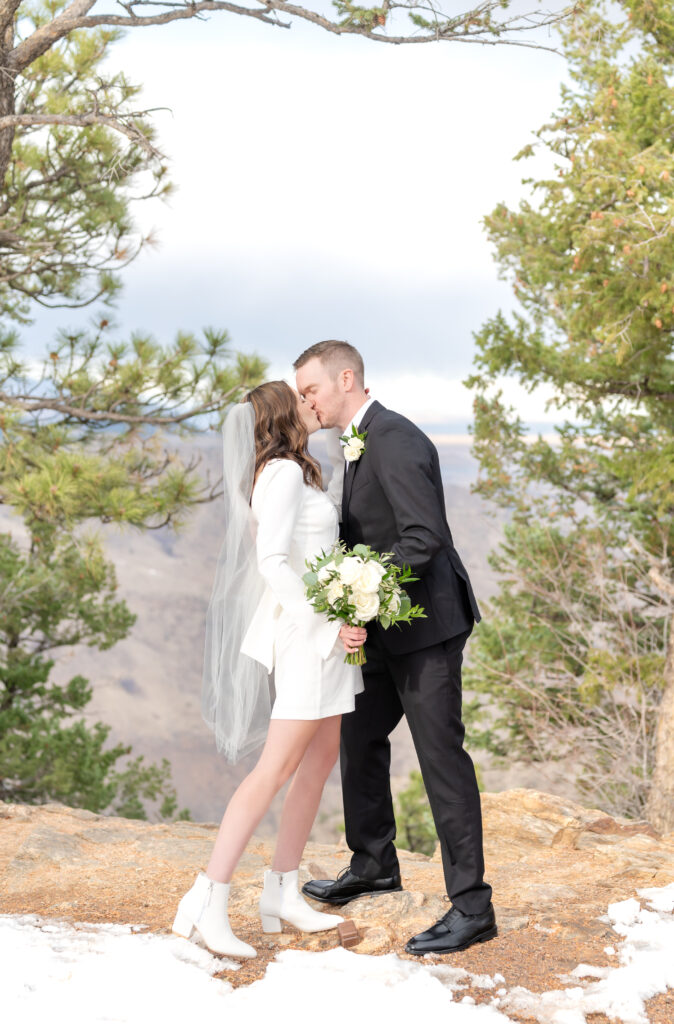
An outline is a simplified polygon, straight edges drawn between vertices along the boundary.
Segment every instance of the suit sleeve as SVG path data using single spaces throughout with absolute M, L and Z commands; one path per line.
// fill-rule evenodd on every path
M 447 529 L 443 504 L 444 498 L 435 485 L 431 445 L 403 425 L 392 423 L 378 429 L 370 438 L 369 454 L 376 477 L 393 511 L 399 540 L 393 547 L 393 561 L 400 566 L 409 565 L 416 575 L 422 576 L 438 552 L 447 545 Z
M 338 512 L 339 521 L 342 519 L 342 496 L 345 461 L 342 445 L 339 439 L 340 434 L 339 428 L 326 430 L 326 447 L 327 457 L 333 468 L 332 476 L 327 488 L 326 493 Z
M 325 614 L 316 612 L 306 597 L 304 583 L 289 563 L 289 556 L 303 497 L 304 482 L 301 466 L 289 460 L 280 460 L 263 468 L 255 488 L 253 498 L 253 510 L 258 523 L 256 545 L 258 569 L 280 605 L 291 617 L 301 631 L 303 637 L 324 660 L 331 654 L 342 624 L 339 620 L 330 622 Z

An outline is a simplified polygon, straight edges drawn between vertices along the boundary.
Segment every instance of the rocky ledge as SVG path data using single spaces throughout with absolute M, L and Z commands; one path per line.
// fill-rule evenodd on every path
M 619 941 L 605 920 L 607 905 L 634 896 L 639 888 L 662 886 L 674 881 L 674 833 L 660 837 L 647 822 L 627 821 L 533 789 L 482 794 L 487 878 L 492 885 L 500 935 L 496 939 L 451 957 L 451 965 L 466 968 L 473 976 L 503 974 L 508 985 L 524 985 L 534 992 L 559 987 L 560 978 L 582 962 L 608 967 L 606 948 Z M 143 924 L 155 931 L 169 931 L 177 901 L 207 862 L 217 825 L 186 822 L 152 824 L 97 815 L 59 805 L 29 806 L 0 803 L 0 913 L 36 914 L 76 922 L 116 922 Z M 340 911 L 355 923 L 362 938 L 352 951 L 373 954 L 395 952 L 403 956 L 405 939 L 428 926 L 447 910 L 439 850 L 431 857 L 399 850 L 404 891 L 355 901 Z M 325 949 L 338 944 L 337 932 L 303 935 L 289 928 L 280 936 L 262 935 L 256 909 L 263 871 L 271 861 L 272 843 L 252 838 L 232 882 L 231 919 L 235 932 L 258 949 L 259 957 L 227 976 L 236 986 L 259 978 L 276 953 L 282 948 Z M 336 845 L 307 844 L 299 880 L 333 877 L 349 863 L 349 852 L 343 842 Z M 666 995 L 652 1008 L 651 1021 L 668 1020 L 673 1008 Z

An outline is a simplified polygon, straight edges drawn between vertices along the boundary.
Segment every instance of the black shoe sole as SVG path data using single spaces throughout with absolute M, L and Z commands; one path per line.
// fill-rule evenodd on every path
M 403 887 L 399 886 L 394 888 L 363 893 L 345 897 L 320 897 L 306 891 L 302 887 L 302 893 L 309 898 L 313 900 L 331 905 L 341 906 L 360 898 L 377 896 L 395 892 L 402 891 Z
M 463 951 L 472 945 L 490 940 L 498 935 L 498 929 L 495 925 L 493 928 L 475 937 L 469 941 L 459 946 L 449 948 L 425 949 L 412 949 L 405 946 L 405 952 L 415 955 L 421 956 L 430 953 L 434 953 L 442 955 Z

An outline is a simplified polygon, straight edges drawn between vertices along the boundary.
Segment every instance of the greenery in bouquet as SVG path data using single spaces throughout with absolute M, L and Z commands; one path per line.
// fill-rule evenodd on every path
M 307 561 L 308 572 L 303 576 L 307 596 L 318 612 L 323 612 L 332 620 L 340 619 L 350 625 L 363 626 L 374 619 L 384 628 L 426 617 L 423 608 L 417 605 L 413 606 L 403 586 L 417 579 L 407 565 L 401 568 L 392 562 L 393 553 L 379 553 L 360 543 L 350 551 L 341 540 L 327 553 L 323 552 L 314 562 Z M 346 654 L 345 661 L 350 664 L 363 665 L 366 660 L 362 646 L 357 653 Z

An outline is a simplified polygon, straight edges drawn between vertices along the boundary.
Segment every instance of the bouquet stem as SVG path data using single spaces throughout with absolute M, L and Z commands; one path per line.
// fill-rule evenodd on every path
M 360 646 L 357 652 L 347 654 L 344 660 L 346 664 L 361 666 L 367 661 L 364 651 L 363 646 Z

